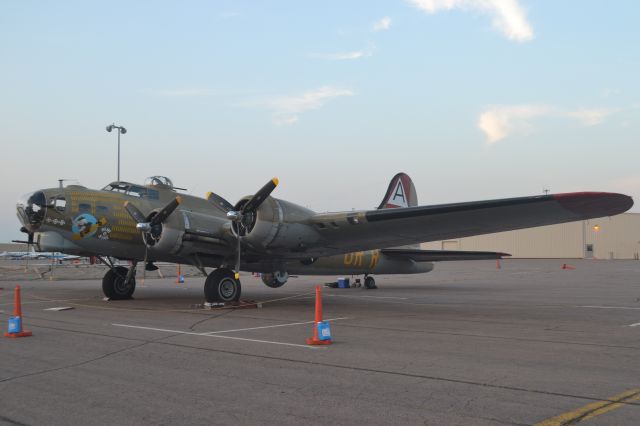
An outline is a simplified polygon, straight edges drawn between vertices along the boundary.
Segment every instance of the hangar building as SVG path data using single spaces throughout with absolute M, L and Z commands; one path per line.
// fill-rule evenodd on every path
M 441 241 L 430 242 L 422 244 L 423 249 L 466 250 L 484 250 L 510 253 L 514 258 L 586 258 L 609 259 L 640 259 L 640 213 L 625 213 L 614 216 L 540 227 Z

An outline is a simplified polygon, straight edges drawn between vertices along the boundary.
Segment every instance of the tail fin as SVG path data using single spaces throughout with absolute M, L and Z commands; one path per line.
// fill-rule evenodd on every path
M 398 173 L 392 178 L 384 197 L 378 208 L 379 209 L 409 207 L 413 207 L 418 205 L 418 201 L 415 187 L 410 177 L 404 173 Z

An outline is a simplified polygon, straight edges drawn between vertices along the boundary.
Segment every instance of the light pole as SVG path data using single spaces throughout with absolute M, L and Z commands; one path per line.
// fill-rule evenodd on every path
M 117 181 L 120 181 L 120 135 L 122 134 L 126 134 L 127 130 L 122 126 L 116 126 L 115 124 L 111 124 L 106 127 L 107 132 L 111 132 L 114 128 L 118 130 L 118 136 L 117 167 Z

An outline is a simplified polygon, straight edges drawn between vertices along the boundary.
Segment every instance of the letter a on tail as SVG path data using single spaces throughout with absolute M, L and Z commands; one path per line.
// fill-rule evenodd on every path
M 382 209 L 408 207 L 418 206 L 417 194 L 413 183 L 410 177 L 404 173 L 397 173 L 392 179 L 389 185 L 385 197 L 377 209 Z

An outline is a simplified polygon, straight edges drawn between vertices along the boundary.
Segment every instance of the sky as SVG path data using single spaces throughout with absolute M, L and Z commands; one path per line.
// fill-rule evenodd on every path
M 403 170 L 413 178 L 421 205 L 489 199 L 574 191 L 619 191 L 640 200 L 640 28 L 640 3 L 634 0 L 513 0 L 281 1 L 178 1 L 40 2 L 26 0 L 0 2 L 0 165 L 1 175 L 0 242 L 22 237 L 14 206 L 20 195 L 42 188 L 56 187 L 58 178 L 98 189 L 117 178 L 117 138 L 104 129 L 111 122 L 128 128 L 121 140 L 121 179 L 141 183 L 148 176 L 163 174 L 195 196 L 214 191 L 234 203 L 277 175 L 281 183 L 272 195 L 322 212 L 374 208 L 380 202 L 393 175 Z

